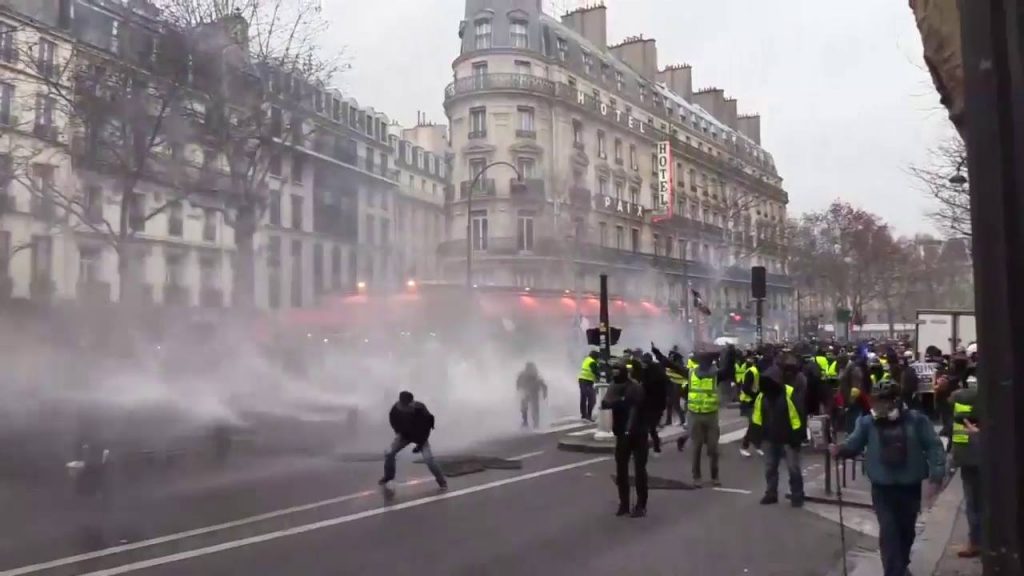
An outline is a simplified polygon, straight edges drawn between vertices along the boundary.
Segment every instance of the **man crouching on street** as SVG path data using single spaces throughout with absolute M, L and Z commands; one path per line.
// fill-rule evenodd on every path
M 389 415 L 390 424 L 396 435 L 385 455 L 385 475 L 379 482 L 381 486 L 387 488 L 388 483 L 396 477 L 396 455 L 410 444 L 414 444 L 413 453 L 420 453 L 426 465 L 434 476 L 441 490 L 447 490 L 447 481 L 434 459 L 429 443 L 429 437 L 435 423 L 434 417 L 423 403 L 414 401 L 413 393 L 403 390 L 399 395 L 399 400 L 393 406 Z

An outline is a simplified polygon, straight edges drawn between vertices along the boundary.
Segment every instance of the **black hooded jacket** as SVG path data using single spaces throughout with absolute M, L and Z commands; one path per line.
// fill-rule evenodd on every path
M 415 401 L 407 405 L 403 405 L 399 402 L 394 404 L 389 415 L 389 420 L 392 428 L 396 434 L 412 443 L 419 445 L 427 442 L 435 423 L 434 417 L 422 402 Z

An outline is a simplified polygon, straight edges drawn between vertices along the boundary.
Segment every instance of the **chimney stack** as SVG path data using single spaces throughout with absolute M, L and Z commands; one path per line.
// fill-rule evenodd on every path
M 602 3 L 575 9 L 562 16 L 561 20 L 563 24 L 582 36 L 599 49 L 607 49 L 607 7 Z
M 692 68 L 688 65 L 671 65 L 657 73 L 657 81 L 665 84 L 670 90 L 683 98 L 688 102 L 693 102 L 692 73 Z
M 738 112 L 738 104 L 736 99 L 732 98 L 726 98 L 724 101 L 723 116 L 719 120 L 723 122 L 727 126 L 733 130 L 737 130 Z
M 657 51 L 655 39 L 645 39 L 642 35 L 627 38 L 617 45 L 610 47 L 610 52 L 616 57 L 632 68 L 643 77 L 650 81 L 657 81 L 658 74 Z
M 725 108 L 725 103 L 724 90 L 712 87 L 700 90 L 693 94 L 694 102 L 724 124 Z
M 744 115 L 737 118 L 737 128 L 740 133 L 746 136 L 757 144 L 761 144 L 760 115 Z

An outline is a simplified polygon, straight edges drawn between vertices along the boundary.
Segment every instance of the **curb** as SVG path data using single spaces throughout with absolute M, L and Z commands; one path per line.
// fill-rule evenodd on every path
M 964 499 L 962 482 L 954 482 L 958 474 L 953 474 L 933 506 L 922 514 L 923 518 L 924 530 L 916 539 L 910 568 L 913 573 L 930 576 L 935 573 L 949 543 L 952 538 L 955 527 L 955 523 Z

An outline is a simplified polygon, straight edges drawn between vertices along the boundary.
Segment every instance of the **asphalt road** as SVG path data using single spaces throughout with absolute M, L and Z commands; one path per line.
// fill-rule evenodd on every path
M 440 494 L 423 465 L 400 459 L 397 492 L 389 499 L 375 487 L 383 465 L 367 458 L 309 457 L 249 463 L 198 478 L 182 479 L 159 490 L 115 499 L 104 509 L 78 504 L 62 514 L 56 506 L 38 518 L 0 519 L 0 576 L 28 574 L 248 575 L 279 574 L 323 575 L 354 574 L 479 575 L 609 574 L 682 575 L 822 575 L 833 569 L 839 556 L 838 526 L 811 513 L 784 506 L 763 507 L 757 503 L 764 486 L 759 458 L 741 459 L 735 443 L 723 447 L 722 476 L 725 490 L 652 491 L 647 519 L 614 518 L 616 498 L 611 476 L 613 464 L 607 455 L 558 452 L 556 434 L 522 435 L 480 446 L 479 454 L 523 459 L 521 470 L 492 470 L 450 479 L 450 491 Z M 672 448 L 650 464 L 651 475 L 688 480 L 689 452 L 681 455 Z M 742 426 L 734 414 L 723 414 L 724 433 Z M 109 547 L 86 552 L 99 529 Z

